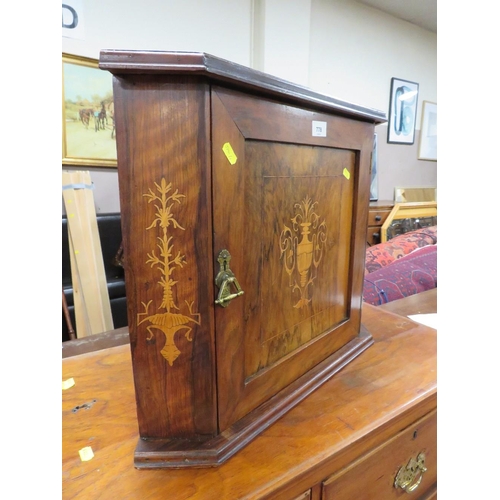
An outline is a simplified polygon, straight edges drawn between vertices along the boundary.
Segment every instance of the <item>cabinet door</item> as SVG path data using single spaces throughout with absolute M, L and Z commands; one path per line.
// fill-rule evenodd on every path
M 362 281 L 369 193 L 369 162 L 373 132 L 372 125 L 304 110 L 215 87 L 212 91 L 212 151 L 213 175 L 214 255 L 226 248 L 231 256 L 229 266 L 244 293 L 224 307 L 215 307 L 219 426 L 223 430 L 336 351 L 359 333 Z M 317 136 L 312 122 L 318 122 L 319 131 L 326 130 L 326 137 Z M 233 282 L 231 292 L 237 292 Z

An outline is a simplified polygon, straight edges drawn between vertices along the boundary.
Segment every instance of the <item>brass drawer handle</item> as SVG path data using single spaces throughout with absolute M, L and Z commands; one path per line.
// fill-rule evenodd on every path
M 395 488 L 401 488 L 408 493 L 410 493 L 416 489 L 420 485 L 424 472 L 428 471 L 425 465 L 425 457 L 424 453 L 420 453 L 416 459 L 411 458 L 406 466 L 402 466 L 399 470 L 395 478 L 394 485 Z
M 218 259 L 217 259 L 220 265 L 220 269 L 215 279 L 215 283 L 219 288 L 218 296 L 214 303 L 226 308 L 232 300 L 244 294 L 244 292 L 241 288 L 234 274 L 229 267 L 229 262 L 231 259 L 230 253 L 224 249 L 219 254 Z M 236 293 L 231 293 L 230 288 L 230 284 L 236 289 Z

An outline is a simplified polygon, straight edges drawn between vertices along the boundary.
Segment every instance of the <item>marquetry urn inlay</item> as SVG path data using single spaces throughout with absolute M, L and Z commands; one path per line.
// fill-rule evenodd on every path
M 280 258 L 289 277 L 289 285 L 292 290 L 292 295 L 299 293 L 299 300 L 294 304 L 293 308 L 301 308 L 306 306 L 311 300 L 313 284 L 317 276 L 317 271 L 323 255 L 326 239 L 326 224 L 316 212 L 318 203 L 307 196 L 303 201 L 294 204 L 295 215 L 291 220 L 291 228 L 285 224 L 280 236 Z
M 197 325 L 201 324 L 200 313 L 193 313 L 193 302 L 186 302 L 187 315 L 180 312 L 173 312 L 180 310 L 173 297 L 173 289 L 178 282 L 174 280 L 172 276 L 174 271 L 186 265 L 185 257 L 180 251 L 174 252 L 173 237 L 170 233 L 174 229 L 185 230 L 174 217 L 172 210 L 176 204 L 180 204 L 185 195 L 181 194 L 176 190 L 172 194 L 172 185 L 163 178 L 159 184 L 155 182 L 156 192 L 149 188 L 149 193 L 143 195 L 151 203 L 155 204 L 156 212 L 154 220 L 146 230 L 155 230 L 159 233 L 156 248 L 147 254 L 148 259 L 146 263 L 157 270 L 160 277 L 158 283 L 163 289 L 162 300 L 157 312 L 149 315 L 149 310 L 152 300 L 147 303 L 141 302 L 145 310 L 137 315 L 137 325 L 149 323 L 146 328 L 149 333 L 148 341 L 152 339 L 156 330 L 162 331 L 166 340 L 161 353 L 171 367 L 181 353 L 175 342 L 175 334 L 179 331 L 185 331 L 185 336 L 188 341 L 192 341 L 192 327 L 188 324 L 193 323 Z

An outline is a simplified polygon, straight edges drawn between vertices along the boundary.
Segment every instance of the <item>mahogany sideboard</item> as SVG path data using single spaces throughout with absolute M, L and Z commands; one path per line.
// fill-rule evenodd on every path
M 261 499 L 284 500 L 308 499 L 315 500 L 389 499 L 406 498 L 407 492 L 395 485 L 397 476 L 404 478 L 413 467 L 414 474 L 403 483 L 415 499 L 437 499 L 437 434 L 436 427 L 437 405 L 437 332 L 406 317 L 364 304 L 362 310 L 362 321 L 374 337 L 373 345 L 267 429 L 225 463 L 216 468 L 141 470 L 134 468 L 133 454 L 138 434 L 130 346 L 126 344 L 65 358 L 62 362 L 63 381 L 74 379 L 74 385 L 63 391 L 62 499 L 158 499 L 181 500 L 188 499 L 219 500 Z M 411 300 L 415 313 L 420 309 L 417 296 Z M 424 300 L 436 301 L 434 294 L 420 294 Z M 90 460 L 82 460 L 80 450 L 90 452 Z M 413 312 L 406 307 L 406 315 Z

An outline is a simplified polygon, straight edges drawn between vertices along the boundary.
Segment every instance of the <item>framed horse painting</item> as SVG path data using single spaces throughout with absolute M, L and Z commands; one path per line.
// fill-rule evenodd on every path
M 99 69 L 97 60 L 62 53 L 62 76 L 63 80 L 62 89 L 62 164 L 79 166 L 116 167 L 117 159 L 114 119 L 114 105 L 111 73 Z

